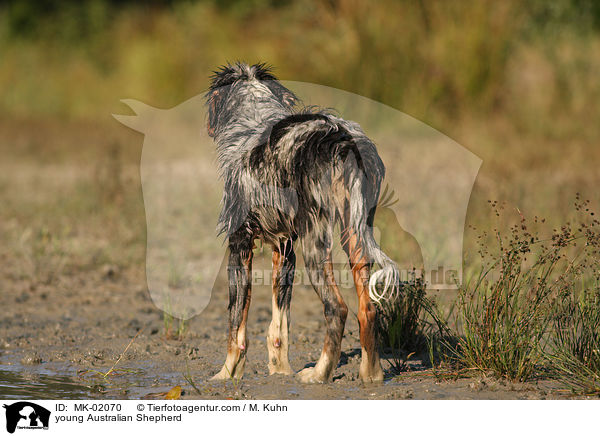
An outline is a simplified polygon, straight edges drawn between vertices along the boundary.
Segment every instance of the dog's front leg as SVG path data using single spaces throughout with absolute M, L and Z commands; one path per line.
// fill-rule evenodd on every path
M 242 378 L 244 369 L 247 350 L 246 326 L 251 297 L 252 254 L 253 243 L 252 239 L 247 237 L 240 237 L 235 234 L 231 236 L 229 246 L 230 250 L 228 270 L 229 284 L 229 329 L 227 355 L 225 363 L 220 372 L 215 375 L 212 379 Z
M 270 374 L 280 373 L 283 374 L 292 374 L 292 370 L 289 363 L 288 353 L 289 347 L 289 317 L 296 258 L 295 257 L 292 240 L 288 240 L 286 243 L 281 243 L 279 247 L 273 247 L 272 263 L 273 269 L 272 298 L 272 320 L 267 333 L 267 345 L 269 357 L 268 367 Z

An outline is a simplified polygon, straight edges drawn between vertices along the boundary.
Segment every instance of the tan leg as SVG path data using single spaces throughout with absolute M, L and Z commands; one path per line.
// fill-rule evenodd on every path
M 362 353 L 362 357 L 359 372 L 360 379 L 366 382 L 379 382 L 383 380 L 383 374 L 377 349 L 375 330 L 375 322 L 376 312 L 368 292 L 368 286 L 370 275 L 370 266 L 367 258 L 363 256 L 359 246 L 357 236 L 349 229 L 347 236 L 347 244 L 345 248 L 348 253 L 359 304 L 358 315 Z
M 273 266 L 272 287 L 272 319 L 267 334 L 267 345 L 269 357 L 268 367 L 270 374 L 280 373 L 283 374 L 292 374 L 293 372 L 290 366 L 288 357 L 289 343 L 288 335 L 289 329 L 289 317 L 292 287 L 295 264 L 295 256 L 291 240 L 280 245 L 280 247 L 273 247 L 272 262 Z

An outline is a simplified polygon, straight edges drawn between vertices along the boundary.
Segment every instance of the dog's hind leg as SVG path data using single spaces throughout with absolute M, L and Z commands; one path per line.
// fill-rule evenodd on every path
M 215 375 L 212 379 L 242 378 L 244 369 L 247 349 L 246 326 L 251 296 L 251 287 L 253 236 L 240 230 L 231 236 L 229 242 L 230 255 L 228 268 L 229 286 L 229 330 L 226 362 L 220 372 Z
M 331 260 L 331 242 L 326 242 L 328 238 L 313 234 L 308 234 L 303 241 L 304 256 L 306 268 L 312 284 L 316 292 L 322 300 L 326 322 L 326 334 L 322 353 L 315 366 L 304 369 L 297 374 L 301 381 L 307 383 L 321 383 L 329 381 L 339 361 L 341 349 L 341 343 L 348 309 L 335 282 Z
M 269 357 L 268 367 L 270 374 L 280 373 L 283 374 L 290 374 L 293 372 L 289 363 L 288 353 L 289 347 L 288 336 L 290 316 L 290 307 L 296 259 L 293 247 L 293 242 L 291 239 L 273 248 L 272 263 L 273 264 L 272 303 L 272 320 L 267 333 L 267 345 Z
M 377 346 L 375 330 L 375 323 L 376 311 L 369 296 L 368 286 L 370 277 L 370 265 L 368 260 L 363 254 L 358 242 L 358 236 L 349 228 L 346 233 L 342 235 L 343 247 L 348 255 L 358 298 L 359 305 L 358 314 L 360 337 L 362 352 L 361 364 L 359 370 L 359 377 L 365 382 L 378 382 L 383 380 L 383 373 L 380 362 Z

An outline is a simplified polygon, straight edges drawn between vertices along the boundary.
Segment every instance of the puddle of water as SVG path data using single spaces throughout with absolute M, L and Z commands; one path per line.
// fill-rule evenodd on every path
M 0 399 L 101 399 L 138 399 L 148 394 L 169 391 L 173 386 L 187 384 L 180 373 L 160 371 L 150 365 L 146 367 L 124 368 L 114 376 L 104 377 L 93 371 L 78 373 L 76 369 L 68 365 L 42 364 L 31 366 L 25 366 L 15 362 L 6 362 L 0 363 Z M 105 372 L 108 368 L 94 368 Z
M 31 368 L 25 368 L 19 365 L 0 365 L 0 398 L 7 399 L 85 399 L 94 398 L 93 393 L 90 389 L 80 383 L 78 383 L 71 377 L 67 375 L 54 372 L 40 366 L 36 368 L 33 372 Z

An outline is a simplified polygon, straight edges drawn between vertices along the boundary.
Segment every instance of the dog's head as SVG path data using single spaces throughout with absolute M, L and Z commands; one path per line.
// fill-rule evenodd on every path
M 264 105 L 281 106 L 281 110 L 291 110 L 298 101 L 294 93 L 282 85 L 272 73 L 271 68 L 263 63 L 250 65 L 238 62 L 220 67 L 211 77 L 211 84 L 206 96 L 208 108 L 208 118 L 207 129 L 210 136 L 214 137 L 221 125 L 227 121 L 226 112 L 230 115 L 238 108 L 247 105 L 251 102 L 256 106 L 256 102 L 261 101 Z M 254 108 L 256 110 L 260 110 L 259 106 Z

